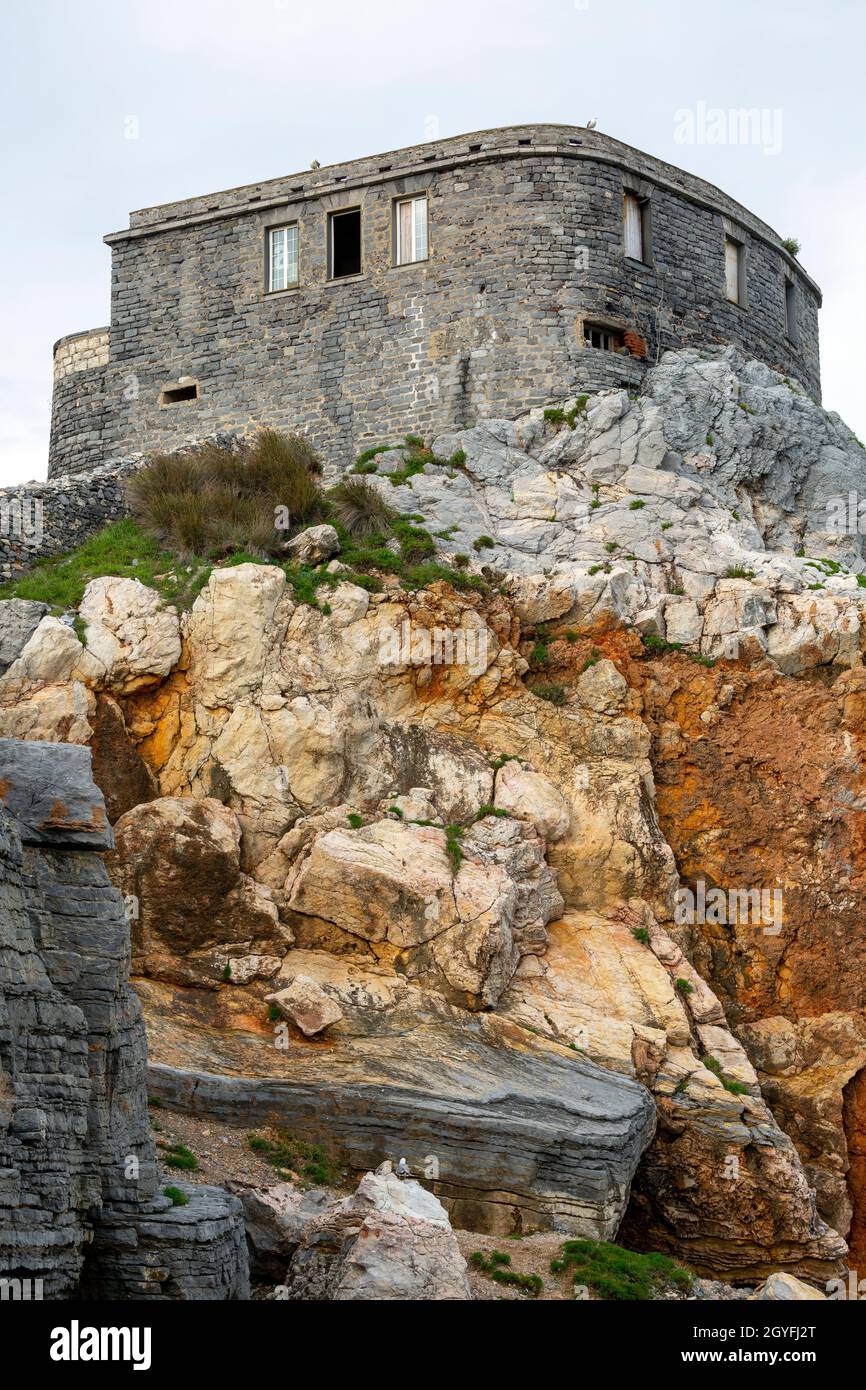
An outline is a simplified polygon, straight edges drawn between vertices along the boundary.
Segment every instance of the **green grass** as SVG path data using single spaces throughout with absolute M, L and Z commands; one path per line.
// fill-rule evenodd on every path
M 460 842 L 464 832 L 463 827 L 458 824 L 450 824 L 445 828 L 446 842 L 446 850 L 454 875 L 458 872 L 465 856 Z
M 364 823 L 364 817 L 357 813 L 348 813 L 347 819 L 351 828 L 356 829 L 363 827 Z
M 694 992 L 694 987 L 690 981 L 682 977 L 678 977 L 675 982 L 675 987 L 678 993 L 686 997 Z
M 564 706 L 566 702 L 566 690 L 563 684 L 555 683 L 540 683 L 529 687 L 532 693 L 544 700 L 558 707 Z
M 644 945 L 649 945 L 650 938 L 648 930 L 645 928 L 632 928 L 632 934 L 635 940 Z
M 159 592 L 165 600 L 185 607 L 206 582 L 210 572 L 210 565 L 200 557 L 192 561 L 192 574 L 187 573 L 172 554 L 164 549 L 133 520 L 123 519 L 106 527 L 67 555 L 40 561 L 24 575 L 0 587 L 0 598 L 16 597 L 44 602 L 57 613 L 78 607 L 86 587 L 92 579 L 106 575 L 136 579 Z
M 499 1284 L 517 1287 L 534 1297 L 538 1297 L 544 1286 L 540 1276 L 533 1274 L 522 1274 L 510 1268 L 511 1255 L 493 1249 L 488 1255 L 479 1250 L 472 1253 L 468 1261 L 473 1267 Z
M 645 1254 L 634 1252 L 610 1243 L 577 1239 L 564 1242 L 561 1256 L 551 1261 L 551 1271 L 557 1273 L 566 1270 L 572 1274 L 575 1285 L 589 1288 L 603 1299 L 619 1301 L 649 1301 L 670 1290 L 685 1294 L 692 1288 L 693 1276 L 667 1256 L 656 1252 Z
M 741 566 L 737 565 L 728 567 L 725 572 L 725 577 L 730 579 L 735 578 L 745 578 L 750 579 L 754 578 L 754 571 L 749 570 Z
M 189 1204 L 189 1199 L 178 1187 L 169 1185 L 163 1189 L 163 1195 L 171 1199 L 173 1206 L 184 1206 Z
M 295 1136 L 286 1130 L 280 1129 L 276 1131 L 277 1138 L 272 1140 L 254 1133 L 248 1134 L 248 1143 L 251 1150 L 259 1155 L 274 1168 L 275 1172 L 282 1178 L 294 1171 L 306 1185 L 324 1186 L 337 1184 L 339 1176 L 338 1171 L 327 1155 L 322 1144 L 308 1142 Z
M 162 1161 L 169 1167 L 176 1169 L 188 1171 L 196 1171 L 199 1166 L 197 1158 L 186 1145 L 179 1143 L 160 1145 Z

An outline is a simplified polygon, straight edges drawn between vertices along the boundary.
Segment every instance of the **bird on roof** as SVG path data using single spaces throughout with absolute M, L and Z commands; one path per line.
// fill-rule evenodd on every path
M 591 130 L 595 129 L 597 125 L 597 118 L 592 118 L 586 122 L 586 129 Z
M 313 170 L 318 170 L 321 166 L 320 161 L 316 159 L 311 161 L 310 168 Z
M 401 1157 L 396 1167 L 395 1172 L 397 1176 L 402 1178 L 411 1177 L 411 1170 L 405 1158 L 406 1157 Z

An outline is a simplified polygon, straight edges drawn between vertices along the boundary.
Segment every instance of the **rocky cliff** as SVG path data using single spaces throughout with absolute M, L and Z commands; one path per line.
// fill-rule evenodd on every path
M 501 1233 L 550 1227 L 671 1251 L 700 1271 L 746 1282 L 779 1268 L 825 1279 L 863 1239 L 866 1193 L 863 1074 L 866 1057 L 859 888 L 862 865 L 862 570 L 860 534 L 831 526 L 835 498 L 866 487 L 866 454 L 843 424 L 770 369 L 727 352 L 669 354 L 636 396 L 616 390 L 434 440 L 430 467 L 405 478 L 400 449 L 377 455 L 369 480 L 407 516 L 421 517 L 441 550 L 488 579 L 485 591 L 462 595 L 442 583 L 411 593 L 386 574 L 381 593 L 341 580 L 337 556 L 327 604 L 300 604 L 278 565 L 217 568 L 189 613 L 179 617 L 135 580 L 95 579 L 81 607 L 86 639 L 44 611 L 16 609 L 5 621 L 0 729 L 13 738 L 89 744 L 115 827 L 110 877 L 133 902 L 133 979 L 150 1028 L 151 1088 L 168 1103 L 256 1123 L 277 1120 L 330 1145 L 358 1173 L 405 1153 L 462 1226 Z
M 113 845 L 102 796 L 91 780 L 89 751 L 81 746 L 0 740 L 0 1187 L 0 1278 L 29 1282 L 46 1297 L 201 1298 L 244 1297 L 248 1291 L 245 1243 L 238 1199 L 216 1189 L 189 1187 L 187 1204 L 179 1211 L 161 1192 L 147 1114 L 145 1033 L 140 1004 L 129 986 L 129 929 L 120 896 L 110 883 L 99 853 Z

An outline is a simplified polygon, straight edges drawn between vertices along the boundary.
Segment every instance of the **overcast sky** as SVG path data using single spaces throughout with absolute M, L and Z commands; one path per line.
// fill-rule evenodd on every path
M 553 0 L 306 0 L 1 0 L 4 34 L 0 121 L 3 142 L 2 323 L 0 338 L 0 483 L 45 477 L 49 428 L 52 344 L 62 335 L 108 324 L 110 256 L 101 236 L 126 225 L 129 210 L 302 170 L 315 158 L 325 164 L 489 127 L 541 120 L 578 125 L 595 116 L 600 130 L 703 176 L 738 199 L 783 235 L 800 239 L 802 264 L 824 289 L 821 334 L 824 400 L 866 440 L 865 365 L 860 327 L 866 311 L 862 245 L 866 206 L 863 176 L 865 0 Z M 714 111 L 762 111 L 764 128 L 757 140 L 709 143 Z M 684 144 L 684 110 L 693 114 L 694 139 Z

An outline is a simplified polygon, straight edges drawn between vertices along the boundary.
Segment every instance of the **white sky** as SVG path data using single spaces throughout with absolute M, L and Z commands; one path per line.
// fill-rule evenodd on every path
M 324 165 L 425 140 L 429 117 L 438 119 L 440 137 L 526 121 L 580 124 L 595 116 L 600 130 L 711 180 L 802 246 L 801 263 L 825 290 L 821 326 L 824 399 L 866 441 L 866 405 L 860 327 L 866 311 L 861 247 L 866 208 L 863 174 L 866 5 L 859 0 L 544 0 L 318 0 L 0 0 L 5 75 L 0 90 L 3 214 L 0 218 L 0 320 L 0 484 L 45 476 L 49 425 L 52 345 L 59 336 L 108 323 L 110 257 L 101 237 L 126 225 L 129 210 L 301 170 L 315 157 Z M 675 112 L 699 105 L 727 110 L 746 107 L 781 113 L 782 150 L 770 155 L 759 144 L 677 144 Z M 126 139 L 129 116 L 138 120 L 139 138 Z

